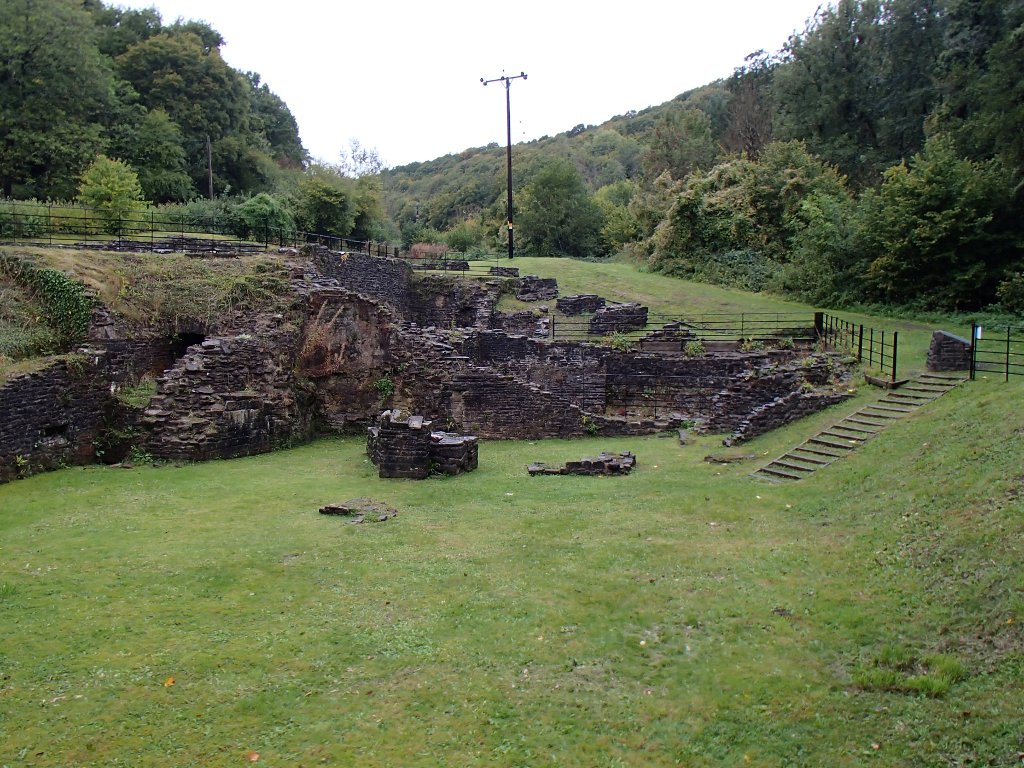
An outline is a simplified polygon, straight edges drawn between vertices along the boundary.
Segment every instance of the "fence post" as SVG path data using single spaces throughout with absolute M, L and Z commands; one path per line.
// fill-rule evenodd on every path
M 977 337 L 977 323 L 972 320 L 971 329 L 970 364 L 969 375 L 971 381 L 976 380 Z
M 1011 351 L 1011 326 L 1007 323 L 1006 346 L 1005 373 L 1004 381 L 1009 382 Z
M 891 382 L 896 383 L 897 371 L 898 338 L 898 331 L 893 331 L 892 352 L 892 365 Z
M 819 311 L 814 313 L 814 329 L 816 337 L 820 340 L 824 335 L 824 313 Z
M 862 361 L 863 355 L 863 346 L 864 328 L 863 324 L 859 324 L 858 341 L 858 347 L 857 356 L 858 362 Z

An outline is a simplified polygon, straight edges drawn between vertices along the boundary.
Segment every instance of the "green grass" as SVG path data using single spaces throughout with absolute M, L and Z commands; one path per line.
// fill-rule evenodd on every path
M 379 480 L 357 439 L 328 440 L 272 455 L 183 467 L 70 469 L 0 486 L 0 765 L 240 765 L 253 750 L 266 765 L 889 765 L 1013 764 L 1024 718 L 1023 417 L 1012 406 L 1024 393 L 1020 383 L 979 382 L 953 392 L 843 461 L 797 485 L 767 485 L 747 477 L 758 461 L 721 465 L 702 460 L 722 447 L 711 435 L 681 447 L 670 437 L 484 443 L 477 473 L 422 482 Z M 625 478 L 526 477 L 524 466 L 535 459 L 555 463 L 604 450 L 635 450 L 640 469 Z M 367 495 L 399 508 L 397 520 L 354 526 L 316 513 L 319 505 Z M 806 421 L 752 442 L 743 451 L 767 458 L 800 440 L 811 427 Z M 893 672 L 892 685 L 866 677 L 871 669 Z
M 639 270 L 635 264 L 622 260 L 591 262 L 560 258 L 516 257 L 513 261 L 522 274 L 533 274 L 557 278 L 560 294 L 594 293 L 613 301 L 636 301 L 648 306 L 652 313 L 690 316 L 715 313 L 738 314 L 743 312 L 806 313 L 810 316 L 816 310 L 829 310 L 765 294 L 752 294 L 733 289 L 682 280 Z M 835 311 L 831 313 L 856 324 L 899 333 L 898 373 L 902 378 L 923 370 L 932 331 L 938 328 L 966 337 L 970 336 L 970 319 L 965 317 L 937 326 L 904 319 L 895 319 L 855 312 Z

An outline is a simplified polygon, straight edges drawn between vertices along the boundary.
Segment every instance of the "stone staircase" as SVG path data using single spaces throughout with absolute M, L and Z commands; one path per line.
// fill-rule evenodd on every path
M 884 430 L 889 425 L 914 413 L 922 406 L 942 396 L 966 380 L 963 376 L 953 374 L 925 373 L 898 389 L 890 391 L 878 401 L 868 404 L 752 473 L 753 477 L 775 481 L 793 481 L 802 479 L 844 457 Z

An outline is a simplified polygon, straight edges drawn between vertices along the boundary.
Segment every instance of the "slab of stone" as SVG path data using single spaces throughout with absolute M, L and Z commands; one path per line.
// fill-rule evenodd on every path
M 355 524 L 366 522 L 383 522 L 389 519 L 397 517 L 398 511 L 385 504 L 365 497 L 361 497 L 343 502 L 328 504 L 318 510 L 322 514 L 343 516 L 351 518 L 350 523 Z
M 603 452 L 598 456 L 568 462 L 562 467 L 550 467 L 542 462 L 536 462 L 528 466 L 528 472 L 531 476 L 542 475 L 581 475 L 592 476 L 629 474 L 636 465 L 636 456 L 628 450 L 617 454 Z

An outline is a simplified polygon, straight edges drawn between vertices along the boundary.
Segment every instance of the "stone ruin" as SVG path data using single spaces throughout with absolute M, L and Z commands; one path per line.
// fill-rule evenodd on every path
M 650 331 L 638 340 L 639 349 L 644 352 L 681 353 L 686 350 L 686 344 L 698 338 L 695 333 L 680 321 L 666 322 L 662 328 Z
M 492 276 L 500 277 L 519 278 L 519 269 L 515 267 L 490 266 L 488 274 Z
M 594 312 L 604 307 L 607 303 L 605 299 L 595 294 L 579 294 L 567 296 L 559 297 L 556 302 L 556 308 L 562 315 L 569 316 L 575 316 Z
M 591 318 L 589 325 L 589 333 L 596 335 L 606 335 L 644 329 L 648 323 L 648 308 L 636 303 L 622 303 L 618 304 L 607 305 L 597 310 Z
M 528 466 L 529 476 L 546 475 L 579 475 L 592 476 L 629 474 L 636 465 L 636 456 L 628 450 L 617 454 L 603 452 L 596 457 L 581 459 L 577 461 L 569 461 L 564 466 L 557 468 L 549 467 L 542 462 L 536 462 Z
M 322 434 L 363 434 L 373 424 L 368 446 L 382 477 L 425 477 L 432 471 L 455 473 L 476 467 L 478 438 L 524 439 L 643 435 L 695 422 L 700 430 L 736 434 L 741 440 L 829 404 L 813 389 L 844 374 L 838 360 L 810 354 L 807 348 L 722 352 L 691 357 L 680 351 L 690 333 L 685 326 L 649 333 L 639 352 L 584 342 L 548 341 L 541 317 L 516 319 L 506 331 L 496 329 L 496 306 L 502 294 L 524 286 L 536 297 L 539 277 L 469 280 L 447 275 L 420 275 L 402 261 L 311 247 L 282 263 L 289 285 L 276 312 L 237 312 L 216 321 L 181 318 L 173 329 L 155 327 L 142 330 L 97 312 L 90 327 L 89 344 L 75 356 L 32 373 L 12 376 L 0 388 L 0 482 L 60 465 L 117 461 L 133 447 L 164 461 L 197 461 L 253 455 L 304 442 Z M 128 405 L 117 393 L 146 377 L 155 383 L 155 392 L 145 404 Z M 634 312 L 633 328 L 646 321 L 646 307 L 624 305 L 599 308 L 595 317 Z M 418 421 L 379 420 L 382 410 L 422 413 Z M 432 433 L 431 422 L 457 425 L 460 434 Z M 627 329 L 625 322 L 598 323 L 603 333 Z M 645 405 L 649 392 L 657 401 L 657 411 Z
M 557 280 L 553 278 L 544 278 L 534 275 L 529 275 L 521 277 L 516 296 L 520 301 L 530 302 L 539 301 L 547 301 L 556 299 L 558 295 Z
M 376 424 L 368 429 L 367 440 L 367 450 L 371 463 L 378 467 L 379 477 L 388 478 L 426 479 L 430 474 L 456 475 L 475 470 L 478 465 L 478 438 L 470 436 L 430 430 L 431 422 L 416 414 L 402 420 L 400 412 L 388 410 L 382 413 Z

